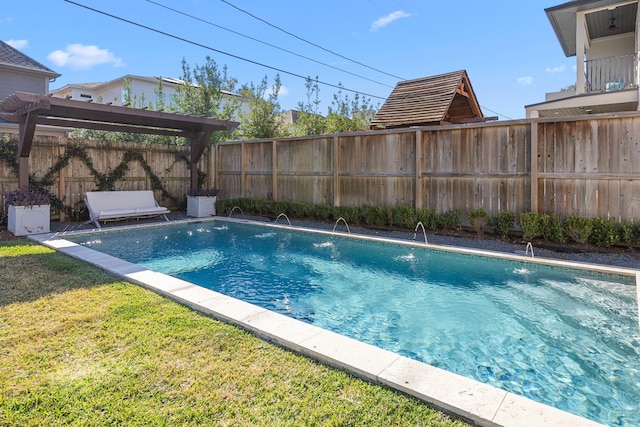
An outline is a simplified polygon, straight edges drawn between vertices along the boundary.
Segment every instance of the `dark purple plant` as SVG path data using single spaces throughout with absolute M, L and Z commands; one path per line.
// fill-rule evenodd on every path
M 27 189 L 17 189 L 17 190 L 9 192 L 5 194 L 6 206 L 12 205 L 15 206 L 25 206 L 30 207 L 38 205 L 46 205 L 50 204 L 50 197 L 46 193 L 38 192 L 34 192 Z

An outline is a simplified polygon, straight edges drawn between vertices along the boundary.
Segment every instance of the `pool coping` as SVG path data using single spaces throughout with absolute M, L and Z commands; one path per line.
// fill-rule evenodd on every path
M 30 239 L 51 248 L 94 265 L 118 277 L 139 285 L 209 316 L 244 329 L 263 339 L 360 377 L 419 398 L 432 406 L 482 426 L 520 427 L 555 426 L 603 426 L 596 422 L 469 378 L 379 348 L 225 295 L 102 253 L 64 239 L 64 235 L 72 235 L 114 231 L 134 228 L 163 226 L 158 223 L 133 227 L 112 227 L 107 230 L 88 230 L 32 235 Z M 355 234 L 335 233 L 331 231 L 287 226 L 234 218 L 214 217 L 210 219 L 178 220 L 169 224 L 190 223 L 220 220 L 340 236 L 411 246 L 427 247 L 439 250 L 509 259 L 575 268 L 636 277 L 636 287 L 640 305 L 640 270 L 541 258 L 533 258 L 520 255 L 414 242 Z

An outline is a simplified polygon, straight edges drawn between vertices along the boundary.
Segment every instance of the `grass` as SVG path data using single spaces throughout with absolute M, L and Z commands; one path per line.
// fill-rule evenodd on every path
M 24 240 L 0 243 L 0 415 L 0 426 L 76 426 L 127 425 L 181 426 L 198 425 L 236 426 L 255 425 L 280 426 L 462 426 L 466 424 L 428 407 L 421 401 L 356 378 L 265 342 L 240 329 L 209 318 L 142 288 L 113 278 L 97 268 Z

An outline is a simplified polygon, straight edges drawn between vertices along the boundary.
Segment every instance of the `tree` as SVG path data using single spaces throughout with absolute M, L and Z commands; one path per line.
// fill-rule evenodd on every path
M 225 65 L 221 71 L 211 57 L 207 56 L 205 65 L 201 66 L 196 65 L 192 72 L 184 57 L 182 61 L 182 83 L 178 85 L 173 100 L 175 106 L 171 109 L 184 114 L 197 115 L 203 115 L 224 120 L 231 120 L 236 118 L 240 103 L 234 92 L 237 80 L 227 76 L 227 69 Z M 229 139 L 231 133 L 222 131 L 213 133 L 212 140 L 219 141 Z
M 162 77 L 158 77 L 158 85 L 154 90 L 155 95 L 157 100 L 156 102 L 155 109 L 159 111 L 163 111 L 167 108 L 166 101 L 166 96 L 164 92 L 163 85 L 163 81 Z
M 342 85 L 340 84 L 340 88 L 337 94 L 335 94 L 326 119 L 326 133 L 336 133 L 348 131 L 355 131 L 368 129 L 371 118 L 374 116 L 377 109 L 370 105 L 370 99 L 356 93 L 351 100 L 348 94 L 342 94 Z
M 184 57 L 182 61 L 182 83 L 177 86 L 173 101 L 175 105 L 174 110 L 184 114 L 197 115 L 204 115 L 225 120 L 229 120 L 236 116 L 239 104 L 233 95 L 237 81 L 227 76 L 227 69 L 225 65 L 221 71 L 211 57 L 207 56 L 205 65 L 201 66 L 196 65 L 192 72 Z
M 319 99 L 319 92 L 318 77 L 314 80 L 307 76 L 305 84 L 307 91 L 307 103 L 298 102 L 298 106 L 299 112 L 297 121 L 294 127 L 294 132 L 296 136 L 304 136 L 321 135 L 325 133 L 326 125 L 326 119 L 319 114 L 319 106 L 321 102 Z
M 284 132 L 281 114 L 281 110 L 278 100 L 281 84 L 280 76 L 276 75 L 273 85 L 268 93 L 268 79 L 266 75 L 257 87 L 252 83 L 243 86 L 239 91 L 240 95 L 249 105 L 249 109 L 246 113 L 240 110 L 239 115 L 241 120 L 241 124 L 237 133 L 240 137 L 245 139 L 274 138 L 283 136 Z

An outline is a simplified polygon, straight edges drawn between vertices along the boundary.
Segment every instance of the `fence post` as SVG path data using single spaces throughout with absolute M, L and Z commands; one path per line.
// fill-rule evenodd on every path
M 275 202 L 279 199 L 278 190 L 278 164 L 277 145 L 277 141 L 275 138 L 272 142 L 272 198 Z
M 58 173 L 58 197 L 63 203 L 65 199 L 65 189 L 66 185 L 65 180 L 65 168 L 61 168 Z M 58 159 L 62 159 L 64 155 L 66 150 L 64 145 L 60 143 L 60 141 L 58 138 Z M 59 220 L 61 223 L 65 222 L 65 213 L 63 209 L 59 209 Z
M 247 160 L 245 143 L 241 141 L 241 193 L 243 198 L 247 198 L 246 191 L 246 160 Z
M 216 162 L 217 154 L 217 144 L 209 145 L 209 159 L 208 172 L 209 170 L 208 176 L 209 184 L 208 188 L 216 188 L 217 180 L 217 166 Z
M 538 213 L 538 135 L 538 120 L 535 119 L 530 121 L 530 142 L 531 146 L 530 151 L 531 155 L 530 162 L 530 208 L 531 212 Z
M 421 130 L 416 130 L 415 137 L 415 209 L 421 209 L 423 206 L 422 175 L 422 134 Z
M 333 140 L 333 178 L 334 182 L 333 189 L 333 206 L 340 206 L 340 197 L 339 174 L 339 139 L 337 135 L 334 135 Z

